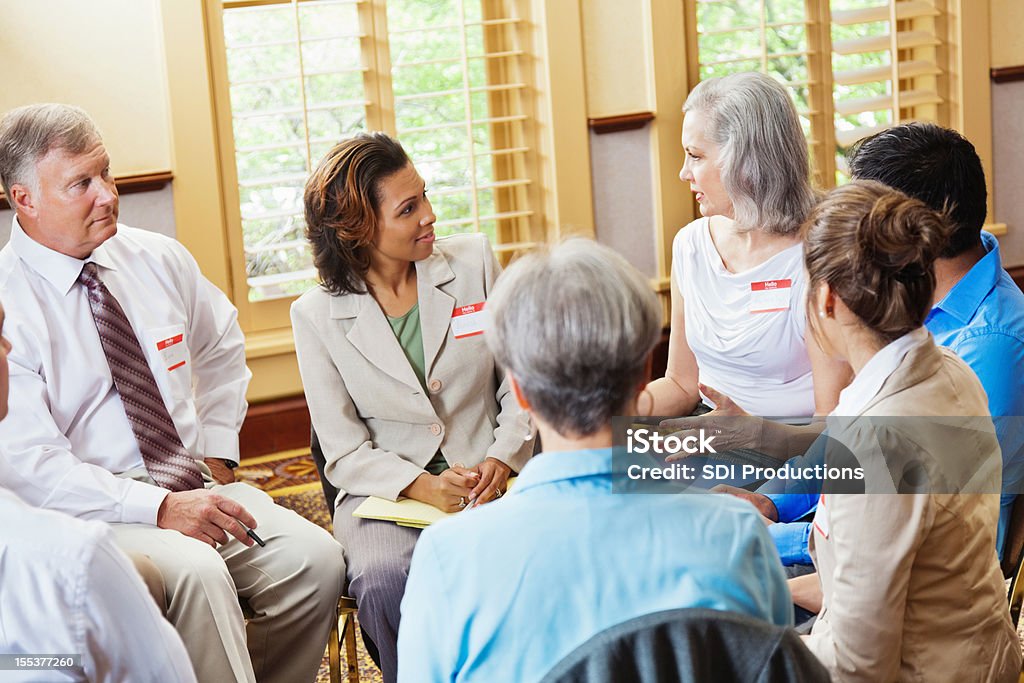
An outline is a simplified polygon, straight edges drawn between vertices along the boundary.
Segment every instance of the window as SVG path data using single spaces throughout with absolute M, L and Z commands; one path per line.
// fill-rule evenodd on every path
M 208 12 L 210 49 L 220 128 L 220 154 L 236 303 L 242 308 L 243 291 L 252 305 L 296 295 L 311 286 L 316 275 L 304 236 L 302 193 L 306 177 L 333 143 L 363 130 L 382 130 L 399 138 L 425 178 L 436 213 L 438 235 L 479 230 L 508 250 L 529 242 L 537 236 L 532 130 L 531 71 L 526 1 L 512 0 L 221 0 Z M 251 330 L 280 324 L 280 315 L 272 323 L 248 325 Z
M 943 38 L 948 34 L 946 0 L 705 0 L 686 0 L 690 28 L 697 36 L 691 42 L 691 81 L 740 71 L 759 70 L 774 76 L 790 88 L 807 133 L 817 184 L 828 188 L 846 179 L 844 153 L 856 141 L 886 127 L 906 120 L 927 120 L 954 127 L 959 123 L 950 105 L 955 46 Z

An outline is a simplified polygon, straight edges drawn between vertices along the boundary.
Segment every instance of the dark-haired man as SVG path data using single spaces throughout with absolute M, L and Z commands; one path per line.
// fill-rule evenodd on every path
M 934 209 L 949 212 L 953 231 L 944 253 L 935 263 L 936 286 L 935 303 L 925 323 L 938 343 L 956 352 L 977 374 L 987 394 L 1003 455 L 1003 484 L 998 541 L 1000 556 L 1014 498 L 1024 482 L 1024 431 L 1019 424 L 1024 412 L 1024 295 L 1002 266 L 997 239 L 982 229 L 986 216 L 987 194 L 983 168 L 973 145 L 956 131 L 928 123 L 908 123 L 885 130 L 860 142 L 850 153 L 850 166 L 853 178 L 877 180 L 921 200 Z
M 1024 486 L 1024 428 L 1020 425 L 1024 410 L 1024 295 L 1002 267 L 997 239 L 982 229 L 987 211 L 987 192 L 983 167 L 973 145 L 958 132 L 929 123 L 908 123 L 892 127 L 860 141 L 848 154 L 852 177 L 879 181 L 918 199 L 937 211 L 947 211 L 953 231 L 944 253 L 935 263 L 936 287 L 933 307 L 924 323 L 938 343 L 956 352 L 977 374 L 987 394 L 1003 456 L 1003 484 L 997 546 L 1001 557 L 1015 494 Z M 770 530 L 785 564 L 794 566 L 811 565 L 807 544 L 809 523 L 773 524 Z M 817 497 L 797 494 L 770 494 L 771 503 L 761 499 L 755 503 L 767 517 L 789 523 L 813 510 Z

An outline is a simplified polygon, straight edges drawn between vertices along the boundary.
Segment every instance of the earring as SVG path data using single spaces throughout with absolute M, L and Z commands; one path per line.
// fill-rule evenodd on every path
M 819 317 L 823 319 L 826 317 L 826 314 L 824 310 L 819 310 Z

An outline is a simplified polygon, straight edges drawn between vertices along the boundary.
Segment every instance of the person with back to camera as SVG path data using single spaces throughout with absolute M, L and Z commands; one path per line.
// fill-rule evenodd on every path
M 403 606 L 399 643 L 399 679 L 411 683 L 451 681 L 538 681 L 561 659 L 597 633 L 635 617 L 672 609 L 699 607 L 734 612 L 782 626 L 791 625 L 792 610 L 781 567 L 764 526 L 752 507 L 726 496 L 619 493 L 615 489 L 612 421 L 613 416 L 634 414 L 637 398 L 646 380 L 648 354 L 660 338 L 661 309 L 646 279 L 613 250 L 589 240 L 574 238 L 550 250 L 521 257 L 502 276 L 491 298 L 492 325 L 485 334 L 519 402 L 535 421 L 544 451 L 527 463 L 513 490 L 498 503 L 444 520 L 424 531 L 416 547 Z
M 817 198 L 811 186 L 807 146 L 795 107 L 784 87 L 765 74 L 743 73 L 701 81 L 685 100 L 682 143 L 686 158 L 679 176 L 695 194 L 702 216 L 678 232 L 672 250 L 672 313 L 668 365 L 665 377 L 650 383 L 637 405 L 641 415 L 680 416 L 706 410 L 701 399 L 717 404 L 723 395 L 747 412 L 757 416 L 804 417 L 827 413 L 835 404 L 840 389 L 849 380 L 848 367 L 830 362 L 808 338 L 805 328 L 804 295 L 805 285 L 799 227 Z
M 1022 651 L 1010 620 L 995 544 L 999 499 L 998 443 L 993 430 L 909 429 L 915 418 L 951 416 L 987 416 L 987 399 L 980 383 L 968 366 L 950 350 L 937 345 L 924 326 L 935 288 L 934 259 L 942 252 L 949 230 L 944 219 L 919 201 L 874 181 L 855 181 L 830 193 L 812 212 L 804 226 L 805 260 L 808 276 L 807 306 L 814 335 L 830 356 L 848 361 L 856 374 L 832 414 L 855 419 L 832 436 L 858 454 L 873 452 L 882 443 L 887 466 L 903 458 L 931 464 L 942 452 L 992 457 L 982 492 L 869 493 L 845 493 L 824 493 L 815 513 L 810 550 L 818 573 L 790 579 L 795 603 L 820 614 L 805 642 L 839 681 L 1017 681 Z
M 923 201 L 933 210 L 948 210 L 953 229 L 949 242 L 936 262 L 936 293 L 925 324 L 938 343 L 955 351 L 977 375 L 987 395 L 1003 457 L 1003 479 L 997 548 L 1002 555 L 1014 501 L 1024 482 L 1024 427 L 1020 424 L 1024 411 L 1024 295 L 1001 264 L 998 239 L 983 229 L 987 208 L 986 181 L 981 161 L 973 145 L 958 132 L 929 123 L 912 123 L 898 125 L 860 141 L 847 153 L 853 178 L 877 180 Z
M 350 591 L 357 600 L 361 624 L 378 648 L 385 681 L 395 681 L 399 610 L 411 555 L 420 531 L 389 522 L 354 518 L 351 514 L 367 496 L 416 499 L 450 512 L 489 502 L 504 494 L 510 472 L 519 470 L 533 451 L 533 433 L 527 417 L 519 408 L 484 342 L 482 309 L 500 269 L 485 236 L 476 234 L 435 239 L 433 213 L 424 182 L 399 143 L 382 133 L 360 134 L 333 147 L 307 181 L 305 196 L 307 230 L 322 285 L 307 292 L 292 305 L 292 319 L 298 360 L 313 424 L 326 458 L 325 475 L 340 491 L 334 519 L 335 534 L 346 547 Z

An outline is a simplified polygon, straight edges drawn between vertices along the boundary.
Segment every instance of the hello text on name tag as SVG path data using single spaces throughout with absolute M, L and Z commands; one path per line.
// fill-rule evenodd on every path
M 749 313 L 753 314 L 783 311 L 789 308 L 792 289 L 792 279 L 781 279 L 779 280 L 771 280 L 751 283 L 751 287 Z
M 483 333 L 488 321 L 487 315 L 484 310 L 485 302 L 456 307 L 452 312 L 451 327 L 453 335 L 457 340 Z

